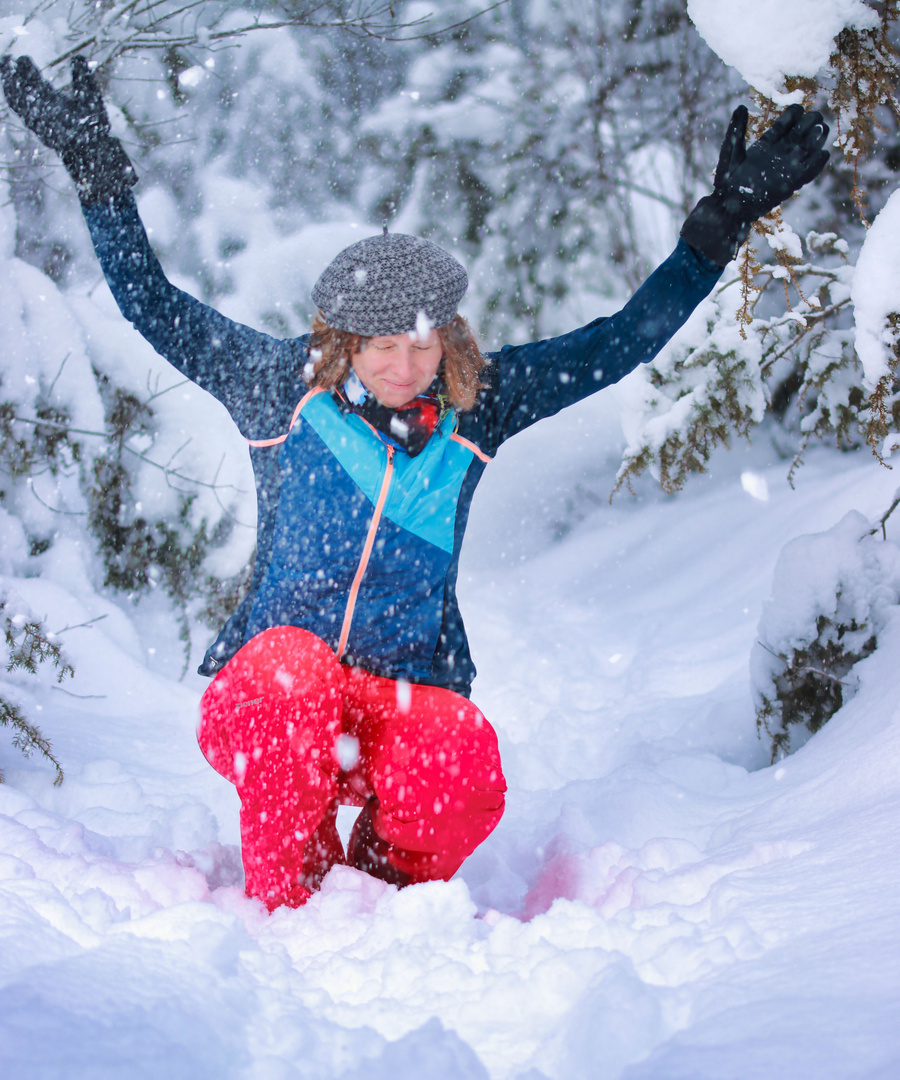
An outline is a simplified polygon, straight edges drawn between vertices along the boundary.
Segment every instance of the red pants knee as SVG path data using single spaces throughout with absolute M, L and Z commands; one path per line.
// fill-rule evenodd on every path
M 272 906 L 303 903 L 316 883 L 311 866 L 323 869 L 342 857 L 333 820 L 337 802 L 360 804 L 372 798 L 374 829 L 386 845 L 387 859 L 411 881 L 448 879 L 495 827 L 503 812 L 505 786 L 495 732 L 477 708 L 465 698 L 446 689 L 406 684 L 340 665 L 331 650 L 316 636 L 297 628 L 277 626 L 248 641 L 204 693 L 198 739 L 206 757 L 216 770 L 236 785 L 241 798 L 241 835 L 247 892 Z M 342 732 L 359 741 L 358 760 L 345 772 L 340 772 L 336 742 Z
M 486 839 L 503 815 L 505 786 L 495 731 L 472 702 L 447 689 L 398 682 L 349 668 L 342 729 L 359 740 L 360 765 L 349 773 L 346 780 L 356 792 L 378 798 L 371 820 L 377 834 L 390 845 L 386 856 L 391 864 L 415 881 L 449 879 L 476 847 Z
M 306 851 L 307 843 L 338 794 L 338 764 L 335 752 L 343 700 L 343 672 L 332 651 L 316 636 L 294 627 L 278 627 L 266 631 L 250 640 L 215 678 L 202 698 L 198 742 L 211 766 L 236 786 L 241 800 L 241 840 L 247 894 L 261 898 L 270 907 L 302 904 L 309 895 L 309 882 L 304 883 L 304 858 L 315 861 L 315 853 Z

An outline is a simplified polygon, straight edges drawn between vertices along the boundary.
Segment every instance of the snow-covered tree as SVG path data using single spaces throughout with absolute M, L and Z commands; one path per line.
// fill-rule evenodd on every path
M 759 639 L 750 658 L 758 727 L 770 737 L 773 762 L 805 742 L 854 694 L 859 684 L 853 667 L 876 649 L 881 633 L 900 600 L 900 547 L 888 540 L 860 514 L 852 511 L 827 532 L 794 538 L 781 552 L 775 571 L 772 597 L 767 601 L 759 627 Z
M 785 56 L 773 44 L 754 49 L 751 5 L 742 5 L 749 29 L 743 52 L 733 33 L 724 33 L 725 11 L 697 0 L 689 7 L 710 42 L 760 86 L 754 94 L 757 133 L 791 100 L 823 108 L 834 129 L 836 153 L 823 183 L 810 186 L 792 203 L 759 223 L 711 299 L 653 364 L 642 370 L 629 390 L 625 421 L 628 444 L 619 475 L 620 487 L 649 468 L 668 492 L 680 489 L 690 474 L 703 471 L 714 447 L 744 434 L 768 417 L 778 423 L 795 469 L 811 439 L 832 439 L 845 448 L 868 444 L 880 460 L 891 454 L 900 426 L 898 399 L 898 308 L 895 210 L 884 205 L 900 177 L 897 83 L 900 70 L 897 47 L 900 6 L 897 2 L 823 6 L 821 25 L 807 37 L 784 28 Z M 867 237 L 868 220 L 879 211 L 885 215 Z M 788 63 L 801 65 L 793 74 Z

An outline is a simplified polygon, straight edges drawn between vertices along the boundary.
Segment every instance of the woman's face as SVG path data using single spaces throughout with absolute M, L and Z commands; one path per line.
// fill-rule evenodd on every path
M 381 404 L 393 408 L 405 405 L 427 389 L 436 377 L 442 356 L 442 345 L 436 330 L 432 329 L 427 338 L 422 339 L 414 333 L 370 338 L 364 348 L 352 357 L 352 367 L 359 379 Z

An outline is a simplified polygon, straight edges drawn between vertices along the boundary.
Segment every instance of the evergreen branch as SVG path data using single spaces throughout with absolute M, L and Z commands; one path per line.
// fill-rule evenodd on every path
M 40 622 L 34 619 L 26 621 L 20 617 L 12 617 L 5 613 L 5 640 L 9 651 L 6 668 L 8 673 L 18 670 L 23 670 L 30 674 L 36 674 L 39 666 L 49 661 L 56 670 L 58 684 L 66 677 L 74 677 L 74 668 L 65 658 L 60 644 L 50 640 Z M 5 600 L 0 605 L 0 610 L 5 609 Z
M 18 706 L 0 695 L 0 726 L 9 727 L 13 732 L 12 744 L 27 758 L 36 750 L 53 765 L 56 771 L 54 786 L 60 786 L 64 779 L 64 773 L 60 763 L 53 753 L 51 743 L 43 736 L 38 728 L 28 721 Z M 0 771 L 0 782 L 3 782 L 3 775 Z
M 777 362 L 789 355 L 810 331 L 815 328 L 815 324 L 836 313 L 848 305 L 850 301 L 849 297 L 824 309 L 814 309 L 804 313 L 804 317 L 808 320 L 811 325 L 801 326 L 795 337 L 790 340 L 786 346 L 773 357 L 767 357 L 759 367 L 762 374 L 768 374 Z
M 245 494 L 245 490 L 229 484 L 219 484 L 184 475 L 177 471 L 150 458 L 143 453 L 123 444 L 122 449 L 147 464 L 178 480 L 217 492 L 221 490 L 230 490 L 238 494 Z M 50 420 L 34 419 L 14 415 L 9 417 L 11 421 L 28 424 L 37 427 L 49 427 L 70 434 L 84 435 L 108 440 L 112 437 L 109 433 L 77 428 Z M 60 513 L 84 513 L 58 510 L 44 503 L 50 509 Z M 171 461 L 184 446 L 172 456 Z M 161 393 L 168 392 L 171 387 Z M 235 523 L 241 524 L 235 519 Z
M 5 641 L 8 651 L 6 669 L 8 673 L 20 670 L 35 676 L 42 665 L 49 664 L 55 669 L 57 683 L 74 676 L 74 669 L 64 655 L 60 644 L 52 639 L 54 635 L 47 634 L 39 620 L 19 614 L 9 615 L 6 597 L 0 597 L 0 612 L 3 616 Z M 63 782 L 63 771 L 59 762 L 53 754 L 51 744 L 25 716 L 19 706 L 0 695 L 0 726 L 10 727 L 13 732 L 12 744 L 27 758 L 36 750 L 56 768 L 55 786 Z

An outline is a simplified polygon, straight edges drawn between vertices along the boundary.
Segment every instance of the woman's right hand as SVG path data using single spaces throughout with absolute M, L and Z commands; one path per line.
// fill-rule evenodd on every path
M 73 58 L 71 92 L 67 94 L 54 89 L 42 75 L 30 57 L 24 56 L 13 61 L 8 55 L 0 59 L 0 77 L 8 104 L 30 130 L 48 147 L 59 153 L 66 168 L 76 184 L 82 201 L 89 205 L 108 200 L 128 190 L 137 180 L 136 173 L 119 140 L 111 136 L 108 116 L 99 90 L 83 56 Z

